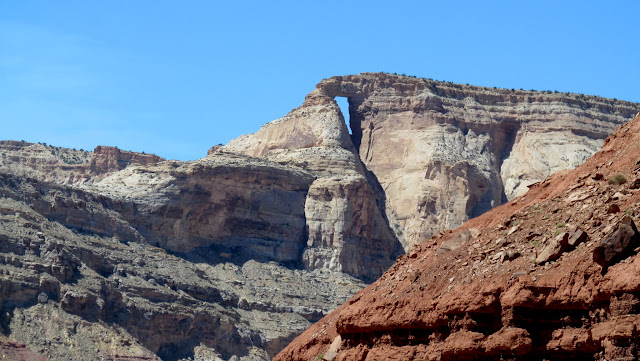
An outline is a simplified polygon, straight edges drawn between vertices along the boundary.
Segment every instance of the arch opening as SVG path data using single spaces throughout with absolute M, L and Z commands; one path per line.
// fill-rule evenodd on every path
M 342 114 L 350 135 L 354 135 L 353 134 L 351 127 L 350 121 L 349 102 L 347 97 L 342 97 L 336 96 L 335 99 L 339 107 Z
M 359 113 L 358 110 L 364 99 L 357 97 L 348 97 L 336 96 L 334 98 L 338 105 L 342 114 L 356 152 L 359 153 L 360 144 L 362 136 L 362 131 L 361 126 L 364 119 L 364 114 Z

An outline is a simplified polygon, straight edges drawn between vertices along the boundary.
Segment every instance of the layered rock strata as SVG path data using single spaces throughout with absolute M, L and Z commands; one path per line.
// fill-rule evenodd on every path
M 86 161 L 47 175 L 56 159 L 47 160 L 38 153 L 29 155 L 29 147 L 46 151 L 49 146 L 17 143 L 25 159 L 37 159 L 19 164 L 24 158 L 8 158 L 0 178 L 0 201 L 7 203 L 0 213 L 8 218 L 0 229 L 4 242 L 4 273 L 2 308 L 7 315 L 4 332 L 30 349 L 53 360 L 107 359 L 151 359 L 176 360 L 206 354 L 222 359 L 263 360 L 271 358 L 296 335 L 365 285 L 361 281 L 335 269 L 361 276 L 381 274 L 392 262 L 398 243 L 388 231 L 393 247 L 385 252 L 370 240 L 383 232 L 367 224 L 376 209 L 371 193 L 361 193 L 367 182 L 352 176 L 333 183 L 345 186 L 325 189 L 311 172 L 261 159 L 219 151 L 195 162 L 162 161 L 150 155 L 126 156 L 114 148 L 99 147 Z M 371 256 L 351 246 L 328 256 L 337 260 L 334 266 L 301 271 L 308 248 L 322 248 L 326 232 L 321 229 L 308 242 L 306 214 L 328 202 L 334 204 L 325 212 L 335 212 L 333 235 L 370 243 Z M 44 288 L 41 277 L 53 277 Z M 131 162 L 123 169 L 122 158 Z M 143 165 L 140 156 L 151 161 Z M 345 194 L 358 197 L 345 200 Z
M 346 274 L 321 270 L 306 272 L 252 259 L 243 260 L 234 254 L 207 247 L 175 256 L 161 248 L 115 236 L 101 236 L 84 229 L 69 228 L 48 219 L 28 205 L 32 200 L 21 198 L 24 193 L 48 190 L 36 182 L 23 182 L 4 176 L 0 201 L 0 300 L 2 308 L 2 332 L 14 342 L 25 344 L 28 350 L 52 360 L 166 360 L 192 359 L 199 353 L 209 353 L 213 359 L 267 360 L 289 342 L 292 337 L 364 285 Z M 88 208 L 97 213 L 105 212 L 95 200 L 86 200 Z M 0 348 L 0 355 L 12 355 L 15 351 Z
M 156 155 L 121 150 L 115 147 L 97 146 L 93 152 L 82 150 L 71 149 L 53 146 L 42 143 L 31 143 L 23 141 L 0 141 L 0 168 L 1 172 L 52 182 L 66 184 L 74 184 L 99 180 L 104 176 L 126 168 L 130 164 L 150 165 L 165 160 Z
M 352 141 L 363 164 L 378 180 L 386 198 L 386 215 L 405 248 L 442 230 L 454 227 L 526 191 L 528 185 L 542 180 L 554 172 L 575 167 L 596 152 L 613 129 L 629 119 L 640 110 L 638 104 L 576 94 L 487 88 L 377 73 L 366 73 L 358 75 L 331 78 L 321 81 L 298 111 L 310 119 L 304 122 L 314 124 L 314 114 L 304 111 L 336 97 L 348 97 Z M 256 134 L 256 139 L 246 149 L 263 149 L 251 155 L 268 156 L 302 146 L 288 142 L 278 142 L 279 135 L 289 130 L 275 121 Z M 332 140 L 344 146 L 344 137 L 332 136 Z M 269 137 L 268 150 L 258 147 Z M 233 141 L 229 146 L 236 149 Z
M 505 200 L 518 186 L 505 186 L 512 177 L 525 184 L 548 172 L 573 165 L 582 154 L 590 153 L 610 129 L 637 104 L 596 98 L 479 88 L 383 74 L 365 74 L 324 80 L 306 98 L 302 106 L 255 132 L 211 149 L 206 157 L 192 162 L 167 161 L 159 157 L 101 146 L 90 152 L 15 141 L 0 142 L 0 180 L 2 280 L 0 323 L 9 339 L 53 360 L 220 359 L 263 360 L 272 357 L 293 337 L 385 271 L 409 245 L 441 229 L 453 226 Z M 351 135 L 335 99 L 336 95 L 349 97 Z M 469 231 L 465 236 L 447 244 L 440 252 L 454 252 L 477 233 Z M 561 163 L 556 153 L 539 151 L 550 143 L 569 157 Z M 511 158 L 518 166 L 531 155 L 539 162 L 523 169 L 508 165 Z
M 415 246 L 378 280 L 308 330 L 278 355 L 274 360 L 308 360 L 313 358 L 329 360 L 540 360 L 544 359 L 563 360 L 585 359 L 602 360 L 625 360 L 638 359 L 640 267 L 640 235 L 636 226 L 640 219 L 640 113 L 631 122 L 621 127 L 606 141 L 601 151 L 575 170 L 558 173 L 544 181 L 531 185 L 527 194 L 466 223 L 458 229 L 444 232 Z
M 323 94 L 313 92 L 306 97 L 304 104 L 282 118 L 266 124 L 258 132 L 242 136 L 221 147 L 220 151 L 238 153 L 295 168 L 301 168 L 313 175 L 315 179 L 308 192 L 305 208 L 306 227 L 308 236 L 302 259 L 305 269 L 327 268 L 374 280 L 391 265 L 396 256 L 403 252 L 397 237 L 390 228 L 384 209 L 384 196 L 377 183 L 372 180 L 372 175 L 363 166 L 353 145 L 343 116 L 335 100 Z

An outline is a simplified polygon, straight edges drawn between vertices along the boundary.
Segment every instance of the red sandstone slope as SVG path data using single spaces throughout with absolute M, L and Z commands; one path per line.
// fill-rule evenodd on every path
M 575 170 L 556 174 L 544 182 L 533 185 L 527 194 L 466 223 L 457 230 L 445 232 L 417 245 L 378 280 L 306 331 L 281 352 L 274 360 L 434 360 L 555 359 L 630 360 L 640 357 L 640 243 L 640 235 L 634 225 L 640 223 L 640 113 L 633 120 L 617 129 L 599 152 Z M 627 179 L 624 184 L 615 184 L 616 176 Z

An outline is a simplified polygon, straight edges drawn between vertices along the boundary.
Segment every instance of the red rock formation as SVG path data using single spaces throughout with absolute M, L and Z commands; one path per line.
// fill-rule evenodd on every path
M 599 152 L 575 170 L 562 172 L 532 186 L 527 194 L 466 223 L 457 230 L 442 232 L 429 240 L 418 244 L 377 281 L 310 328 L 280 353 L 274 360 L 308 360 L 312 358 L 336 360 L 409 360 L 580 359 L 611 360 L 630 360 L 640 358 L 640 260 L 637 228 L 640 212 L 640 119 L 640 113 L 632 121 L 618 128 Z
M 50 182 L 69 184 L 74 184 L 103 178 L 109 174 L 116 172 L 125 168 L 130 164 L 149 165 L 165 160 L 156 155 L 121 150 L 115 147 L 101 146 L 96 147 L 94 152 L 57 147 L 41 143 L 32 143 L 21 141 L 0 141 L 0 166 L 3 172 Z
M 129 164 L 134 163 L 144 165 L 154 164 L 164 160 L 163 158 L 153 154 L 147 154 L 121 150 L 116 147 L 102 146 L 97 146 L 94 150 L 94 155 L 91 160 L 90 167 L 91 172 L 95 174 L 100 174 L 118 171 L 124 169 Z

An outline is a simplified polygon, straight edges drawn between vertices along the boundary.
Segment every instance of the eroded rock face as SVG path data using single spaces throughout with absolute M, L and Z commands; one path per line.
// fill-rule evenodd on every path
M 443 230 L 458 226 L 465 221 L 526 192 L 527 186 L 544 179 L 552 173 L 579 165 L 595 152 L 616 126 L 626 121 L 640 109 L 638 104 L 584 95 L 486 88 L 376 73 L 363 74 L 325 79 L 307 96 L 303 105 L 282 118 L 267 124 L 256 133 L 243 136 L 229 143 L 223 149 L 300 167 L 320 176 L 355 172 L 367 177 L 374 189 L 380 210 L 404 249 Z M 349 99 L 350 126 L 354 133 L 349 135 L 334 97 L 345 97 Z
M 301 168 L 315 176 L 315 180 L 309 189 L 305 205 L 307 244 L 303 254 L 303 265 L 310 270 L 321 268 L 347 272 L 352 275 L 372 280 L 376 278 L 390 266 L 402 250 L 396 235 L 391 229 L 384 210 L 384 195 L 373 174 L 364 168 L 354 147 L 342 114 L 335 100 L 317 88 L 307 96 L 303 105 L 282 118 L 265 125 L 258 132 L 239 137 L 220 149 L 226 152 L 239 153 L 267 160 L 291 167 Z
M 207 355 L 221 359 L 264 360 L 271 358 L 296 335 L 365 285 L 347 272 L 361 277 L 376 277 L 393 262 L 393 252 L 380 252 L 384 266 L 368 264 L 367 252 L 355 252 L 360 242 L 367 242 L 374 253 L 380 247 L 368 237 L 378 229 L 359 235 L 370 216 L 360 203 L 345 203 L 344 215 L 351 212 L 352 222 L 335 230 L 350 235 L 350 245 L 336 255 L 341 263 L 347 255 L 361 258 L 361 262 L 343 270 L 341 264 L 302 271 L 304 250 L 308 248 L 306 213 L 307 192 L 318 178 L 302 168 L 220 151 L 195 162 L 162 161 L 148 155 L 133 155 L 104 147 L 82 163 L 46 176 L 60 161 L 18 163 L 24 159 L 44 158 L 17 143 L 25 157 L 6 162 L 7 173 L 0 174 L 0 222 L 2 291 L 2 311 L 14 316 L 3 319 L 6 334 L 52 360 L 120 359 L 133 360 L 172 360 Z M 342 189 L 359 198 L 368 186 L 363 176 L 355 177 Z M 48 145 L 25 145 L 37 149 L 52 157 Z M 378 209 L 364 197 L 349 201 L 367 203 L 370 208 Z
M 39 183 L 0 185 L 3 195 L 0 199 L 0 302 L 2 309 L 2 331 L 15 343 L 24 344 L 30 351 L 52 360 L 180 360 L 205 354 L 225 360 L 268 360 L 296 335 L 363 286 L 360 281 L 344 273 L 325 270 L 305 271 L 285 267 L 277 263 L 247 259 L 215 247 L 201 247 L 190 252 L 173 255 L 146 242 L 95 234 L 89 231 L 70 228 L 48 219 L 27 204 L 20 194 L 26 186 L 39 190 Z M 7 350 L 0 341 L 0 355 L 29 355 L 10 344 Z M 87 198 L 85 207 L 97 213 L 106 212 L 95 199 Z M 24 360 L 42 360 L 36 357 Z
M 246 258 L 299 263 L 300 255 L 306 243 L 304 206 L 307 192 L 314 179 L 312 175 L 299 169 L 288 168 L 277 164 L 231 155 L 218 154 L 201 160 L 185 163 L 169 162 L 147 167 L 137 166 L 131 167 L 84 188 L 96 193 L 110 193 L 114 197 L 132 206 L 123 205 L 119 214 L 155 245 L 174 252 L 189 252 L 198 247 L 220 246 L 220 252 L 246 252 Z
M 165 159 L 155 155 L 121 150 L 115 147 L 99 146 L 95 148 L 93 152 L 59 147 L 38 143 L 31 143 L 23 141 L 0 141 L 0 168 L 3 172 L 44 181 L 67 184 L 75 184 L 100 180 L 105 176 L 126 168 L 129 164 L 136 164 L 145 165 L 157 163 Z
M 601 151 L 573 171 L 560 173 L 532 186 L 528 193 L 467 222 L 460 229 L 444 232 L 415 246 L 378 280 L 306 331 L 273 360 L 308 360 L 331 351 L 334 360 L 490 360 L 555 359 L 627 360 L 639 358 L 638 343 L 640 300 L 640 257 L 638 253 L 636 224 L 640 215 L 640 191 L 632 184 L 606 181 L 618 178 L 635 179 L 640 173 L 640 113 L 631 122 L 620 127 L 605 143 Z M 609 213 L 612 198 L 624 212 Z M 545 262 L 536 263 L 540 256 Z M 518 257 L 504 257 L 505 253 Z
M 494 89 L 374 73 L 365 73 L 359 75 L 329 78 L 319 83 L 315 91 L 333 97 L 340 96 L 349 98 L 350 119 L 354 143 L 366 168 L 375 174 L 386 194 L 388 218 L 404 232 L 400 238 L 405 248 L 442 230 L 459 226 L 463 222 L 527 191 L 527 186 L 544 179 L 554 172 L 575 167 L 597 151 L 616 126 L 628 120 L 640 110 L 637 104 L 574 94 Z
M 640 246 L 640 235 L 631 217 L 625 217 L 617 224 L 613 232 L 600 242 L 593 251 L 593 260 L 605 269 L 611 265 L 615 264 L 628 257 L 636 253 L 635 249 Z
M 0 357 L 7 360 L 18 361 L 48 361 L 47 359 L 34 353 L 27 349 L 25 345 L 2 338 L 0 341 Z
M 59 147 L 21 141 L 0 141 L 0 169 L 4 173 L 14 174 L 23 177 L 38 179 L 51 182 L 74 183 L 84 181 L 88 176 L 88 167 L 92 156 L 92 152 L 81 150 L 75 150 Z
M 6 263 L 15 269 L 2 288 L 5 293 L 3 307 L 16 315 L 4 331 L 53 360 L 98 359 L 102 357 L 175 360 L 200 355 L 215 355 L 221 359 L 264 360 L 276 355 L 293 337 L 365 285 L 354 276 L 372 280 L 389 267 L 402 249 L 385 221 L 355 152 L 332 144 L 277 154 L 277 162 L 216 149 L 203 159 L 191 162 L 165 161 L 154 156 L 120 151 L 115 148 L 99 147 L 80 163 L 60 170 L 59 148 L 17 142 L 21 158 L 10 158 L 0 177 L 0 201 L 7 202 L 1 213 L 8 216 L 4 229 Z M 25 279 L 35 264 L 36 275 L 43 273 L 53 277 L 45 283 Z M 63 333 L 55 347 L 47 345 L 49 337 Z M 95 342 L 98 334 L 111 335 L 111 342 Z M 124 344 L 122 353 L 112 353 L 113 342 Z M 76 352 L 67 351 L 72 343 L 84 345 Z M 317 216 L 315 236 L 308 236 Z M 315 262 L 307 262 L 313 253 Z
M 126 168 L 128 165 L 133 163 L 143 165 L 155 164 L 165 159 L 153 154 L 146 154 L 121 150 L 115 147 L 99 146 L 94 149 L 92 158 L 90 164 L 90 169 L 92 173 L 97 174 L 112 173 Z
M 309 190 L 305 207 L 308 232 L 307 247 L 304 252 L 303 261 L 306 269 L 328 268 L 358 275 L 382 274 L 388 267 L 389 255 L 398 254 L 397 242 L 390 242 L 394 237 L 381 215 L 375 201 L 375 196 L 363 177 L 355 177 L 341 177 L 321 178 L 315 181 Z

